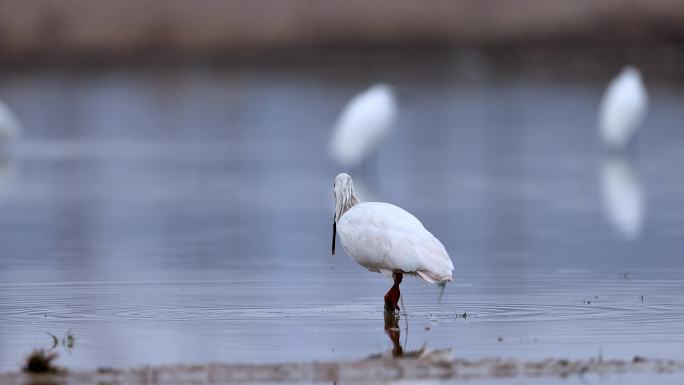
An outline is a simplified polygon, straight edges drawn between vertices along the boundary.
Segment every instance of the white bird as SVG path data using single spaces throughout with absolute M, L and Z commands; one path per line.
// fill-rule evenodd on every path
M 602 187 L 605 211 L 609 220 L 618 231 L 625 239 L 630 240 L 636 239 L 640 235 L 644 214 L 644 194 L 638 176 L 628 162 L 621 158 L 609 158 L 604 161 L 602 169 Z
M 0 146 L 10 141 L 17 136 L 20 131 L 21 127 L 18 120 L 9 108 L 4 103 L 0 102 Z
M 601 104 L 599 122 L 600 134 L 605 144 L 614 148 L 620 148 L 626 145 L 633 137 L 644 120 L 648 106 L 648 95 L 639 70 L 631 66 L 626 66 L 609 84 L 604 94 Z
M 333 225 L 332 254 L 335 255 L 335 238 L 338 231 L 345 251 L 360 265 L 373 272 L 378 272 L 395 282 L 384 298 L 386 311 L 392 312 L 399 309 L 398 303 L 400 296 L 399 284 L 401 283 L 403 274 L 417 275 L 429 283 L 440 283 L 452 281 L 453 264 L 443 244 L 426 229 L 418 219 L 408 212 L 392 204 L 376 202 L 359 202 L 355 194 L 352 178 L 348 174 L 342 173 L 336 176 L 334 183 L 335 213 Z
M 353 98 L 346 106 L 339 117 L 335 127 L 330 146 L 330 156 L 343 167 L 356 167 L 375 150 L 391 130 L 394 123 L 397 109 L 394 92 L 391 87 L 385 84 L 376 84 Z

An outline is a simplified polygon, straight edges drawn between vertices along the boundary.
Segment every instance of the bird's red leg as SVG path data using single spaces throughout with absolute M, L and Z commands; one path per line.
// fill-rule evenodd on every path
M 402 281 L 403 274 L 400 272 L 393 273 L 394 279 L 394 283 L 390 290 L 386 293 L 384 297 L 385 303 L 385 311 L 392 312 L 400 310 L 398 304 L 400 297 L 400 291 L 399 286 Z

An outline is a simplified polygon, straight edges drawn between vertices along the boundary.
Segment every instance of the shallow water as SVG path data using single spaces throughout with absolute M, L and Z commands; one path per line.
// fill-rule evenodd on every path
M 380 276 L 357 267 L 343 252 L 330 257 L 332 178 L 341 170 L 326 158 L 330 128 L 345 101 L 372 81 L 390 81 L 399 89 L 401 107 L 396 131 L 363 170 L 352 172 L 366 197 L 396 203 L 417 215 L 446 246 L 455 264 L 455 281 L 438 301 L 439 290 L 408 278 L 402 286 L 407 314 L 400 319 L 403 349 L 451 348 L 454 357 L 579 358 L 599 356 L 630 359 L 633 355 L 684 359 L 684 259 L 680 258 L 684 243 L 684 182 L 681 171 L 684 160 L 684 89 L 668 79 L 647 80 L 653 104 L 637 145 L 623 155 L 606 154 L 597 142 L 595 123 L 601 93 L 610 76 L 566 77 L 546 68 L 541 78 L 533 71 L 461 73 L 445 63 L 427 70 L 397 64 L 384 73 L 372 66 L 365 75 L 350 75 L 347 67 L 130 69 L 79 71 L 38 70 L 0 75 L 0 97 L 15 109 L 25 125 L 24 136 L 0 171 L 0 370 L 14 370 L 34 347 L 49 348 L 69 331 L 76 337 L 72 349 L 59 344 L 60 364 L 72 368 L 217 361 L 294 361 L 358 359 L 393 348 L 384 330 L 382 296 L 389 286 Z

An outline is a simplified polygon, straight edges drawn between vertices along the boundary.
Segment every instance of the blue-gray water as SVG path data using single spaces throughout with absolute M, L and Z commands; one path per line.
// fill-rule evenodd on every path
M 60 338 L 71 329 L 76 341 L 71 351 L 59 346 L 59 364 L 72 368 L 115 367 L 146 364 L 223 361 L 296 361 L 354 359 L 385 351 L 392 346 L 383 329 L 382 296 L 389 286 L 382 278 L 355 265 L 342 251 L 331 257 L 332 179 L 341 169 L 327 158 L 327 143 L 337 114 L 349 98 L 375 81 L 391 81 L 401 95 L 397 129 L 356 178 L 368 197 L 397 204 L 414 213 L 446 246 L 455 264 L 455 280 L 438 303 L 439 290 L 408 278 L 402 286 L 408 317 L 405 349 L 451 348 L 455 357 L 512 357 L 524 359 L 645 356 L 684 359 L 684 211 L 684 129 L 684 88 L 667 79 L 646 77 L 652 104 L 637 145 L 624 155 L 607 154 L 597 141 L 596 122 L 599 100 L 612 71 L 602 76 L 561 76 L 562 69 L 540 78 L 533 69 L 502 74 L 419 70 L 398 66 L 384 75 L 380 70 L 353 76 L 338 68 L 207 68 L 90 70 L 86 71 L 38 70 L 0 74 L 0 98 L 14 108 L 26 127 L 11 160 L 0 169 L 0 370 L 17 369 L 31 349 L 52 346 L 51 332 Z M 628 218 L 616 219 L 613 206 Z

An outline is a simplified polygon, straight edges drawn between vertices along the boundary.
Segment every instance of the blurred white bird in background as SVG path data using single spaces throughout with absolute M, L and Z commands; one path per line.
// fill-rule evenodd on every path
M 346 252 L 360 265 L 373 272 L 378 272 L 393 280 L 394 284 L 385 296 L 385 311 L 392 312 L 399 309 L 398 302 L 400 298 L 399 286 L 402 281 L 403 274 L 417 275 L 429 283 L 439 283 L 452 281 L 453 264 L 445 248 L 440 241 L 429 232 L 415 216 L 392 204 L 376 202 L 361 203 L 356 196 L 352 179 L 348 174 L 342 173 L 337 175 L 334 182 L 335 212 L 333 227 L 332 254 L 335 255 L 335 240 L 338 229 L 342 244 Z
M 11 183 L 14 172 L 14 166 L 10 154 L 10 147 L 11 143 L 18 135 L 21 129 L 18 119 L 6 105 L 0 101 L 0 193 L 3 193 Z
M 384 84 L 376 84 L 360 94 L 356 95 L 345 107 L 337 121 L 330 145 L 330 154 L 331 158 L 347 169 L 357 167 L 372 154 L 386 137 L 393 127 L 397 112 L 396 97 L 391 86 Z
M 644 195 L 639 178 L 633 167 L 623 157 L 611 157 L 604 160 L 601 174 L 604 205 L 607 218 L 621 236 L 628 240 L 633 240 L 638 238 L 641 232 L 644 213 Z
M 637 132 L 645 117 L 648 106 L 648 95 L 639 70 L 632 66 L 626 66 L 609 84 L 604 94 L 600 108 L 599 129 L 602 140 L 608 146 L 615 149 L 621 148 L 628 144 Z
M 5 104 L 0 101 L 0 148 L 8 143 L 17 137 L 21 129 L 20 123 L 12 111 Z

